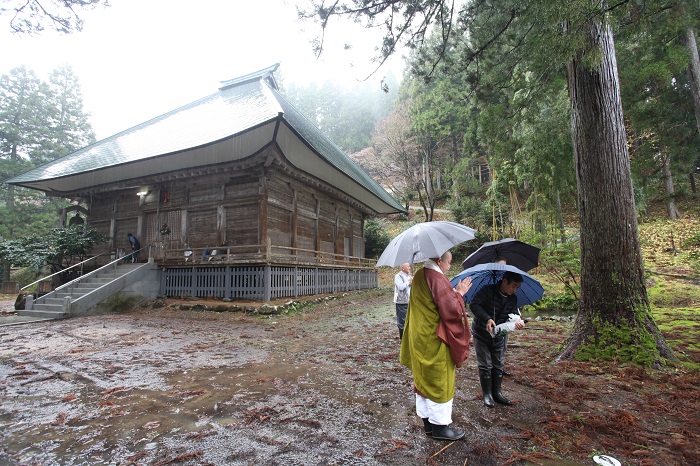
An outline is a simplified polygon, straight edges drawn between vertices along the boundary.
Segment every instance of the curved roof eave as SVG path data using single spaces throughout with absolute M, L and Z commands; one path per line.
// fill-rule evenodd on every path
M 10 179 L 6 183 L 44 191 L 53 195 L 71 194 L 90 191 L 97 187 L 152 176 L 167 171 L 190 169 L 244 159 L 258 152 L 276 139 L 285 157 L 295 167 L 338 189 L 378 214 L 405 212 L 404 208 L 356 163 L 333 143 L 277 91 L 276 83 L 269 76 L 277 67 L 273 66 L 256 73 L 224 82 L 219 92 L 203 98 Z M 279 134 L 275 130 L 279 121 L 284 122 Z

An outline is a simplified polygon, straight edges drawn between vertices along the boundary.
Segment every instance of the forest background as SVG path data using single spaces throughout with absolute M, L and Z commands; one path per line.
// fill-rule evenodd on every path
M 528 2 L 536 13 L 505 1 L 468 1 L 456 16 L 447 16 L 446 2 L 420 2 L 426 13 L 434 12 L 435 22 L 427 21 L 407 60 L 407 72 L 400 83 L 390 75 L 379 90 L 363 83 L 350 90 L 337 84 L 286 85 L 281 75 L 283 93 L 303 112 L 405 205 L 410 215 L 366 222 L 367 256 L 377 255 L 391 236 L 412 222 L 434 220 L 438 208 L 450 211 L 449 218 L 477 229 L 477 243 L 512 236 L 543 247 L 542 267 L 564 288 L 556 297 L 558 305 L 575 308 L 580 296 L 581 263 L 579 209 L 591 189 L 579 186 L 581 171 L 577 174 L 572 117 L 572 92 L 566 69 L 570 51 L 582 46 L 575 35 L 561 37 L 561 43 L 545 42 L 560 35 L 542 33 L 533 37 L 532 30 L 563 16 L 591 18 L 604 22 L 616 35 L 614 55 L 617 64 L 629 166 L 634 200 L 614 193 L 616 186 L 606 186 L 604 177 L 597 181 L 620 205 L 632 201 L 640 222 L 649 218 L 650 206 L 662 201 L 668 218 L 683 227 L 673 229 L 658 248 L 682 254 L 677 273 L 697 276 L 700 235 L 696 225 L 683 224 L 693 218 L 692 212 L 682 212 L 680 201 L 697 201 L 696 177 L 700 166 L 700 97 L 698 93 L 697 20 L 698 2 L 629 2 L 604 10 L 582 8 L 585 2 L 575 2 L 569 9 L 546 10 L 546 3 Z M 83 111 L 79 82 L 68 65 L 54 71 L 46 83 L 31 70 L 21 66 L 0 78 L 0 179 L 5 179 L 94 142 L 88 115 Z M 19 260 L 28 243 L 50 236 L 60 208 L 71 202 L 2 184 L 0 195 L 0 239 L 6 244 L 2 274 L 3 281 L 10 280 L 10 265 L 27 265 L 14 280 L 27 284 L 37 272 L 37 264 Z M 374 19 L 376 12 L 367 9 L 324 11 L 321 7 L 311 12 L 323 18 L 342 13 L 361 14 Z M 632 298 L 646 301 L 646 290 L 632 289 Z M 391 39 L 382 44 L 382 57 L 394 50 Z M 582 60 L 592 67 L 601 56 L 595 54 Z M 607 107 L 598 112 L 604 118 Z

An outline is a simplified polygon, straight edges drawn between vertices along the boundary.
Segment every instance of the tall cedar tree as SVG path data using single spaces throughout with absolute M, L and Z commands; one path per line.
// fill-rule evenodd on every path
M 652 318 L 644 280 L 635 206 L 612 30 L 610 24 L 610 11 L 605 1 L 581 0 L 565 4 L 543 0 L 516 2 L 505 0 L 474 0 L 459 12 L 467 25 L 483 8 L 506 13 L 508 20 L 490 30 L 490 39 L 475 44 L 466 60 L 476 61 L 484 51 L 501 41 L 513 40 L 511 27 L 517 20 L 528 27 L 513 30 L 517 35 L 513 53 L 538 72 L 552 63 L 565 64 L 571 111 L 571 123 L 576 173 L 579 195 L 579 213 L 581 232 L 581 302 L 574 330 L 559 358 L 604 358 L 634 361 L 646 365 L 660 358 L 674 358 Z M 400 42 L 419 49 L 430 26 L 437 23 L 447 48 L 453 30 L 454 2 L 442 0 L 396 1 L 392 0 L 373 2 L 356 0 L 333 2 L 331 7 L 316 3 L 308 16 L 319 18 L 324 28 L 332 16 L 344 15 L 366 21 L 368 25 L 382 23 L 387 27 L 379 61 L 392 53 Z M 616 9 L 624 9 L 627 3 L 616 4 Z
M 0 181 L 66 154 L 93 142 L 95 137 L 87 120 L 88 115 L 84 112 L 79 84 L 70 67 L 64 66 L 51 73 L 50 83 L 42 82 L 33 72 L 25 67 L 14 68 L 9 74 L 0 76 Z M 0 216 L 4 219 L 0 225 L 0 240 L 16 239 L 30 234 L 47 233 L 57 224 L 59 210 L 68 202 L 54 198 L 47 198 L 44 194 L 33 190 L 2 184 L 0 188 Z M 0 268 L 0 278 L 4 281 L 9 280 L 9 265 L 3 262 Z

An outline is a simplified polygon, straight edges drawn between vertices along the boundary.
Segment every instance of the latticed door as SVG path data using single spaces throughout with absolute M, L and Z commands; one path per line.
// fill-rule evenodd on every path
M 154 246 L 154 252 L 157 258 L 163 258 L 163 251 L 170 249 L 181 249 L 186 246 L 182 243 L 182 214 L 180 210 L 173 210 L 157 213 L 148 214 L 146 222 L 145 235 L 147 240 L 147 244 Z

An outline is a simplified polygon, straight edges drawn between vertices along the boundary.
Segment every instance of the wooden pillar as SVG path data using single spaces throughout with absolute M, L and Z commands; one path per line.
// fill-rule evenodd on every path
M 363 258 L 367 257 L 366 256 L 365 237 L 365 230 L 364 228 L 365 224 L 365 220 L 364 215 L 360 220 L 360 226 L 361 234 L 360 232 L 362 251 L 357 255 Z
M 145 243 L 143 235 L 144 226 L 143 228 L 145 213 L 142 211 L 140 211 L 137 220 L 136 237 L 141 239 L 141 241 Z
M 292 211 L 291 215 L 290 236 L 290 247 L 297 248 L 297 239 L 298 217 L 298 190 L 293 188 L 292 193 Z M 296 249 L 294 253 L 296 256 Z
M 184 243 L 185 247 L 189 247 L 189 221 L 188 210 L 184 209 L 181 212 L 181 234 L 182 242 Z
M 320 226 L 320 212 L 321 206 L 320 199 L 316 198 L 316 204 L 314 226 L 314 247 L 317 252 L 321 252 L 321 245 L 320 230 L 319 232 Z M 317 254 L 317 258 L 319 257 Z
M 299 295 L 298 282 L 299 284 L 299 270 L 298 266 L 294 266 L 293 285 L 293 292 L 294 298 L 297 298 Z
M 259 237 L 258 235 L 259 244 L 263 245 L 267 245 L 268 241 L 268 194 L 269 196 L 267 178 L 264 172 L 259 179 L 259 197 L 260 195 L 258 213 L 259 217 L 258 221 L 259 229 Z
M 110 240 L 110 250 L 115 251 L 117 247 L 116 244 L 116 220 L 114 216 L 113 216 L 110 221 L 110 228 L 109 232 Z
M 264 280 L 263 289 L 264 287 L 263 296 L 263 302 L 269 302 L 271 298 L 271 266 L 267 263 L 264 268 Z
M 197 271 L 196 267 L 192 267 L 190 293 L 190 297 L 196 297 L 197 276 Z
M 333 230 L 333 234 L 334 254 L 344 254 L 344 242 L 342 236 L 339 242 L 339 224 L 340 220 L 339 218 L 340 214 L 337 204 L 335 207 L 335 220 Z M 337 258 L 334 256 L 334 263 L 336 262 Z
M 217 242 L 216 246 L 220 246 L 227 242 L 226 235 L 226 223 L 227 225 L 226 208 L 220 205 L 217 208 L 216 240 Z

